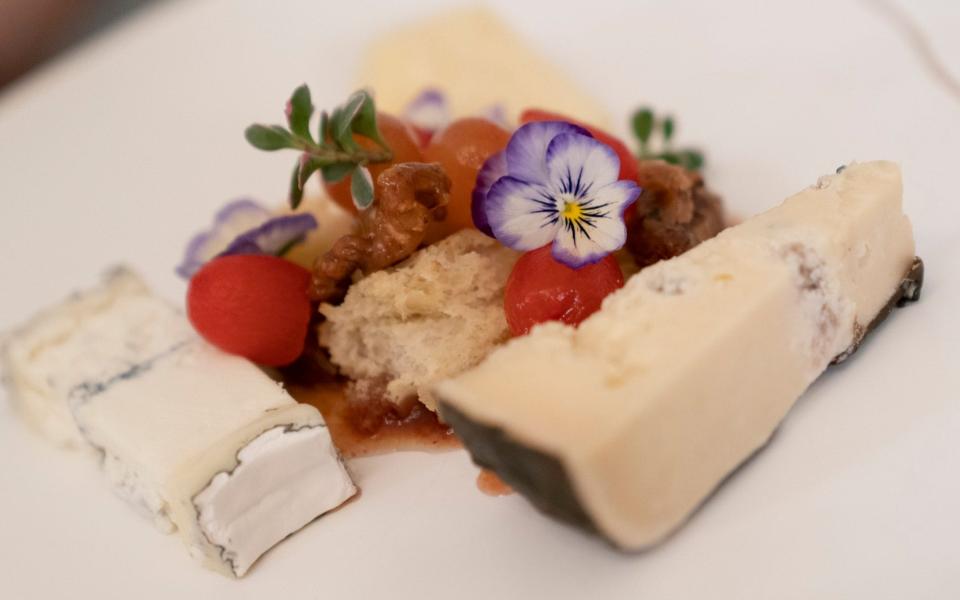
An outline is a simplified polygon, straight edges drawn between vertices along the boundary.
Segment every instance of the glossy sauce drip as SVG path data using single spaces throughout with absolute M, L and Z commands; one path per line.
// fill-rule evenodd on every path
M 512 494 L 514 491 L 509 485 L 502 481 L 496 473 L 487 469 L 482 469 L 477 478 L 477 487 L 485 494 L 492 496 L 500 496 Z
M 335 444 L 345 458 L 383 454 L 395 451 L 439 451 L 463 447 L 448 426 L 439 421 L 435 413 L 418 404 L 403 419 L 384 418 L 373 432 L 356 427 L 356 415 L 351 413 L 352 408 L 346 399 L 343 383 L 324 383 L 308 386 L 289 385 L 288 390 L 297 401 L 315 406 L 322 413 Z

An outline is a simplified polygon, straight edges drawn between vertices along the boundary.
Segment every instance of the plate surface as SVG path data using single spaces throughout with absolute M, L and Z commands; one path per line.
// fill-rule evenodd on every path
M 884 13 L 867 2 L 753 3 L 522 3 L 505 0 L 490 4 L 623 119 L 640 102 L 671 110 L 679 117 L 679 137 L 708 149 L 708 178 L 740 215 L 756 213 L 851 159 L 893 158 L 904 167 L 905 201 L 929 273 L 923 299 L 883 325 L 852 360 L 821 378 L 797 404 L 770 447 L 733 478 L 668 544 L 630 557 L 542 517 L 518 497 L 488 498 L 474 488 L 475 471 L 465 452 L 398 454 L 352 462 L 363 496 L 342 510 L 318 521 L 270 552 L 243 581 L 231 581 L 197 567 L 174 537 L 159 535 L 107 489 L 91 462 L 55 449 L 25 429 L 0 397 L 0 538 L 0 577 L 6 598 L 208 598 L 385 598 L 947 598 L 959 594 L 960 492 L 960 368 L 960 206 L 956 184 L 960 100 L 938 83 Z M 259 154 L 242 141 L 243 126 L 278 116 L 285 94 L 304 79 L 312 85 L 318 105 L 331 105 L 347 94 L 361 50 L 376 33 L 449 3 L 404 3 L 208 0 L 162 3 L 0 95 L 0 330 L 10 327 L 79 286 L 89 285 L 105 266 L 121 261 L 136 267 L 166 297 L 181 298 L 185 287 L 172 272 L 184 242 L 226 199 L 246 195 L 278 202 L 283 196 L 290 156 Z M 953 2 L 912 5 L 911 12 L 949 68 L 960 74 L 960 16 Z

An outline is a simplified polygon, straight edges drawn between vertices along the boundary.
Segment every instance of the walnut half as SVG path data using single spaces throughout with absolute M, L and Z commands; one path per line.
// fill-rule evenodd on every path
M 423 242 L 430 223 L 444 220 L 451 187 L 450 179 L 438 164 L 416 163 L 408 162 L 395 165 L 381 173 L 377 180 L 380 193 L 371 207 L 360 213 L 356 231 L 340 238 L 327 253 L 317 259 L 314 265 L 310 294 L 313 301 L 336 302 L 343 298 L 355 271 L 360 270 L 367 274 L 398 263 L 413 254 Z

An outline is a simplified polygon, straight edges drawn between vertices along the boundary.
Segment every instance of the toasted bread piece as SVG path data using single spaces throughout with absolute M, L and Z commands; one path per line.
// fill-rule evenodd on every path
M 419 251 L 409 259 L 392 268 L 374 273 L 351 286 L 343 303 L 339 306 L 321 305 L 320 312 L 327 318 L 320 328 L 320 344 L 329 348 L 332 360 L 344 374 L 359 383 L 373 381 L 384 382 L 386 399 L 399 404 L 418 399 L 433 411 L 436 403 L 429 389 L 437 381 L 457 374 L 477 364 L 496 346 L 508 338 L 509 330 L 504 314 L 503 299 L 505 283 L 519 254 L 475 230 L 464 230 Z

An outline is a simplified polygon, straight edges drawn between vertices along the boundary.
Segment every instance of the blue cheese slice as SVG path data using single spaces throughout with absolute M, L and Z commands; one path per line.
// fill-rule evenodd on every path
M 128 270 L 116 270 L 98 288 L 72 298 L 60 307 L 43 313 L 7 340 L 1 353 L 13 401 L 24 418 L 57 443 L 94 450 L 101 460 L 104 472 L 119 494 L 150 518 L 161 531 L 178 532 L 194 556 L 210 568 L 241 577 L 267 549 L 352 496 L 356 491 L 319 413 L 313 406 L 299 404 L 279 385 L 248 361 L 220 352 L 196 336 L 181 313 L 155 296 Z

